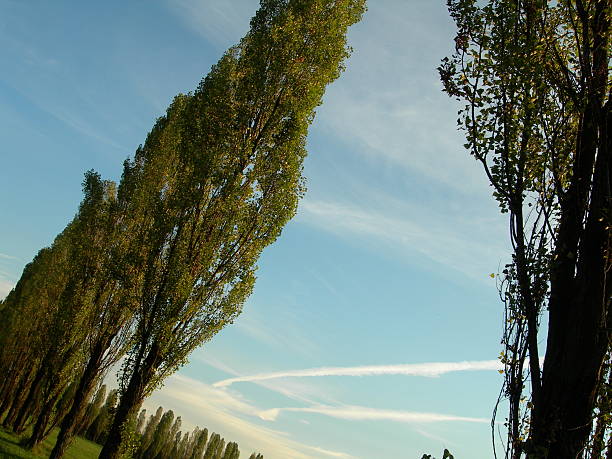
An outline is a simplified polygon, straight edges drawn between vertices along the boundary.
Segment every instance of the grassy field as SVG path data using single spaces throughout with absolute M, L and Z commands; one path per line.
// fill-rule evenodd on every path
M 32 452 L 24 449 L 19 446 L 20 438 L 17 436 L 4 430 L 0 429 L 0 459 L 33 459 L 48 458 L 55 442 L 58 431 L 56 428 L 54 431 L 36 451 Z M 82 438 L 77 437 L 68 450 L 64 457 L 68 459 L 97 459 L 101 446 Z

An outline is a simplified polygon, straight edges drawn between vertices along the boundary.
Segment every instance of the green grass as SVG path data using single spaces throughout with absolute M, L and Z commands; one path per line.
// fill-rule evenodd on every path
M 33 459 L 48 458 L 57 438 L 58 429 L 54 429 L 51 435 L 34 451 L 29 451 L 19 446 L 21 437 L 1 429 L 0 430 L 0 459 Z M 77 436 L 64 456 L 67 459 L 96 459 L 100 453 L 101 446 Z

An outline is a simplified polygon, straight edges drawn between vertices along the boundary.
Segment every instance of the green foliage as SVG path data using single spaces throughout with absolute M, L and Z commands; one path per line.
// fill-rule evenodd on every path
M 210 438 L 207 444 L 206 449 L 204 453 L 203 459 L 216 459 L 220 456 L 220 452 L 223 450 L 224 440 L 218 435 L 220 434 L 213 433 Z
M 142 409 L 138 417 L 135 430 L 137 433 L 142 434 L 145 426 L 146 420 L 146 409 Z
M 197 459 L 201 458 L 204 453 L 207 444 L 208 438 L 208 431 L 206 428 L 202 430 L 195 430 L 191 436 L 192 440 L 192 451 L 189 457 L 191 459 Z
M 162 447 L 157 454 L 158 458 L 172 457 L 172 451 L 176 445 L 177 448 L 177 454 L 178 452 L 178 445 L 180 441 L 181 434 L 180 429 L 182 424 L 182 420 L 180 416 L 176 418 L 176 419 L 169 430 L 166 434 L 163 443 Z
M 181 438 L 180 444 L 178 446 L 178 456 L 183 457 L 190 457 L 191 453 L 190 452 L 190 447 L 192 438 L 188 432 L 186 432 Z
M 94 421 L 98 415 L 103 405 L 106 398 L 106 385 L 102 385 L 96 392 L 94 398 L 88 405 L 83 419 L 81 428 L 81 432 L 85 432 L 91 425 Z
M 239 451 L 237 443 L 233 442 L 231 442 L 226 445 L 222 458 L 223 459 L 239 459 L 240 452 Z
M 124 440 L 121 445 L 119 453 L 119 457 L 123 459 L 132 459 L 139 449 L 140 445 L 141 437 L 136 431 L 135 426 L 132 422 L 127 422 L 122 427 L 122 431 L 121 435 Z
M 175 419 L 172 411 L 163 412 L 163 407 L 159 407 L 154 415 L 150 416 L 144 432 L 142 434 L 136 429 L 137 421 L 128 424 L 128 430 L 122 433 L 130 440 L 122 445 L 120 454 L 122 458 L 162 459 L 173 459 L 179 457 L 187 459 L 202 459 L 206 454 L 215 459 L 238 459 L 240 454 L 237 442 L 230 442 L 225 445 L 225 441 L 216 433 L 211 434 L 209 440 L 209 432 L 207 428 L 202 429 L 196 428 L 190 433 L 180 431 L 182 422 L 180 416 Z M 144 425 L 145 410 L 141 410 L 139 417 Z M 255 459 L 262 459 L 263 455 L 254 454 Z
M 103 444 L 106 439 L 110 426 L 111 426 L 118 398 L 118 391 L 115 389 L 110 391 L 103 406 L 100 409 L 98 414 L 87 431 L 85 435 L 86 438 L 98 444 Z
M 137 300 L 135 336 L 122 370 L 122 407 L 119 411 L 125 416 L 182 364 L 193 349 L 207 341 L 239 315 L 255 281 L 256 262 L 264 248 L 276 240 L 285 224 L 296 212 L 298 200 L 304 192 L 302 173 L 307 131 L 327 85 L 339 76 L 342 62 L 348 55 L 346 29 L 362 16 L 364 0 L 265 0 L 251 23 L 251 30 L 238 45 L 229 49 L 192 94 L 178 95 L 150 132 L 143 146 L 138 149 L 133 160 L 126 162 L 118 194 L 120 202 L 126 201 L 124 231 L 130 238 L 124 257 L 138 276 L 133 277 Z
M 88 171 L 83 182 L 83 200 L 75 217 L 49 248 L 42 249 L 37 256 L 26 268 L 17 286 L 5 300 L 2 318 L 6 325 L 0 334 L 0 368 L 12 375 L 12 379 L 4 383 L 0 393 L 3 397 L 16 399 L 21 403 L 19 412 L 9 413 L 7 425 L 17 432 L 22 431 L 28 418 L 37 422 L 30 442 L 35 445 L 45 436 L 49 425 L 57 424 L 70 408 L 79 390 L 83 404 L 102 371 L 102 361 L 98 362 L 99 370 L 90 374 L 89 387 L 83 388 L 79 383 L 85 365 L 91 353 L 94 337 L 99 334 L 113 338 L 103 323 L 109 319 L 101 305 L 109 305 L 109 296 L 116 285 L 109 286 L 109 279 L 106 274 L 110 242 L 114 233 L 117 202 L 114 182 L 102 180 L 98 174 Z M 112 363 L 117 356 L 117 348 L 98 347 L 98 354 Z M 121 327 L 123 322 L 115 316 L 111 321 L 115 327 Z M 66 399 L 68 386 L 74 393 Z M 73 416 L 75 423 L 81 416 Z M 21 392 L 20 387 L 30 389 Z
M 151 443 L 144 454 L 145 457 L 155 458 L 164 448 L 167 441 L 173 439 L 174 435 L 169 435 L 174 421 L 174 414 L 171 409 L 163 414 L 155 430 Z
M 126 361 L 125 374 L 129 375 L 142 364 L 140 356 L 157 344 L 160 354 L 155 381 L 151 382 L 150 389 L 184 362 L 188 353 L 236 318 L 253 287 L 257 260 L 263 248 L 277 239 L 283 226 L 295 214 L 298 199 L 305 191 L 301 175 L 307 129 L 313 118 L 313 110 L 320 102 L 326 85 L 338 77 L 340 64 L 348 53 L 345 36 L 346 28 L 360 17 L 363 1 L 277 1 L 264 1 L 251 24 L 251 31 L 238 45 L 230 49 L 212 69 L 193 94 L 177 96 L 164 117 L 160 118 L 133 160 L 126 164 L 119 192 L 129 194 L 127 231 L 135 236 L 129 255 L 141 265 L 137 342 Z
M 138 452 L 136 456 L 142 458 L 150 446 L 153 441 L 155 432 L 160 421 L 162 417 L 163 412 L 163 408 L 161 406 L 157 409 L 155 414 L 150 416 L 143 433 L 141 439 Z

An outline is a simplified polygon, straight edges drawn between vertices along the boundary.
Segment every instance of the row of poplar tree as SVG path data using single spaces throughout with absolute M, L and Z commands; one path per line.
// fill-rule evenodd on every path
M 339 76 L 349 52 L 346 42 L 347 28 L 362 17 L 366 0 L 263 0 L 248 33 L 238 44 L 227 51 L 193 93 L 178 95 L 130 160 L 125 160 L 119 184 L 88 171 L 83 182 L 84 197 L 75 217 L 57 237 L 28 264 L 16 286 L 0 304 L 0 373 L 8 376 L 0 381 L 0 418 L 4 427 L 20 434 L 31 425 L 33 429 L 26 446 L 35 448 L 57 425 L 61 429 L 51 458 L 61 457 L 77 431 L 91 395 L 110 367 L 122 360 L 117 406 L 100 455 L 104 459 L 124 456 L 137 448 L 135 422 L 143 400 L 185 362 L 190 352 L 207 341 L 238 316 L 255 283 L 256 262 L 262 250 L 278 237 L 283 227 L 294 214 L 304 189 L 302 173 L 307 131 L 327 85 Z
M 160 405 L 155 413 L 147 418 L 147 413 L 145 409 L 141 410 L 136 422 L 134 429 L 137 439 L 137 447 L 132 452 L 133 459 L 171 459 L 176 458 L 199 459 L 238 459 L 240 454 L 237 443 L 233 442 L 225 443 L 224 439 L 217 433 L 210 434 L 206 428 L 202 430 L 197 427 L 191 432 L 181 432 L 182 421 L 180 416 L 176 418 L 172 410 L 164 412 Z M 112 390 L 107 394 L 106 385 L 102 385 L 98 390 L 88 405 L 83 419 L 78 427 L 78 434 L 96 443 L 104 443 L 106 439 L 118 398 L 118 390 Z M 254 452 L 249 459 L 263 459 L 263 455 Z

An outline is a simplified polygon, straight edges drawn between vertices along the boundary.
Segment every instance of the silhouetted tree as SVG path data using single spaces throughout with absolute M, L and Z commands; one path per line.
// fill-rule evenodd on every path
M 522 0 L 449 0 L 449 9 L 457 25 L 456 53 L 439 68 L 447 93 L 466 103 L 458 121 L 466 133 L 466 147 L 484 167 L 502 211 L 509 214 L 513 258 L 501 275 L 501 295 L 506 307 L 503 361 L 505 365 L 505 394 L 509 399 L 509 455 L 513 458 L 575 458 L 586 448 L 589 436 L 611 414 L 596 407 L 599 395 L 605 387 L 605 364 L 612 328 L 610 258 L 611 235 L 612 101 L 610 55 L 612 11 L 609 0 Z M 546 334 L 546 357 L 540 370 L 539 346 Z M 542 312 L 548 312 L 547 333 L 542 333 L 540 322 Z

